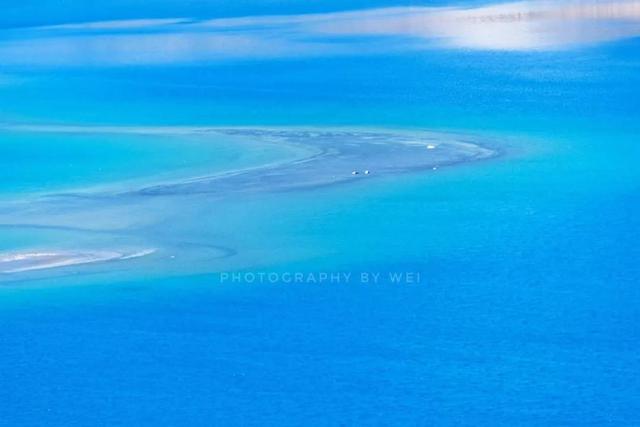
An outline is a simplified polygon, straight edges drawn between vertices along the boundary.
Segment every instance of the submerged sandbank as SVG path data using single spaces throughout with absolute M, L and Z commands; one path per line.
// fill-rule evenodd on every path
M 40 271 L 45 275 L 48 270 L 71 266 L 82 268 L 116 261 L 124 268 L 148 269 L 155 265 L 170 268 L 182 264 L 188 270 L 196 260 L 202 264 L 214 259 L 230 258 L 244 251 L 237 239 L 199 237 L 193 234 L 196 219 L 209 214 L 210 200 L 228 199 L 255 194 L 310 191 L 315 188 L 358 183 L 365 184 L 368 180 L 408 173 L 438 173 L 440 167 L 493 158 L 500 154 L 499 146 L 487 138 L 472 135 L 438 132 L 409 132 L 317 129 L 177 128 L 174 135 L 196 134 L 202 137 L 238 139 L 249 150 L 259 150 L 270 144 L 287 149 L 289 155 L 275 161 L 271 160 L 259 166 L 214 173 L 173 182 L 162 182 L 123 191 L 120 185 L 111 189 L 51 194 L 0 204 L 0 226 L 16 229 L 24 228 L 48 230 L 56 229 L 61 233 L 78 232 L 82 238 L 74 244 L 61 240 L 62 247 L 53 241 L 0 255 L 0 273 L 7 275 Z M 153 134 L 171 134 L 172 128 L 139 129 L 134 132 Z M 156 250 L 160 252 L 143 264 L 119 262 L 152 254 Z M 111 248 L 143 248 L 135 250 L 115 250 Z M 132 133 L 131 128 L 123 128 L 122 133 Z M 67 250 L 51 249 L 60 247 L 71 248 Z M 109 128 L 115 134 L 118 128 Z
M 307 155 L 292 160 L 258 167 L 212 175 L 184 181 L 155 185 L 136 190 L 132 193 L 143 195 L 213 194 L 221 196 L 243 193 L 301 190 L 316 187 L 352 182 L 365 176 L 371 178 L 411 172 L 431 170 L 460 163 L 491 158 L 500 154 L 494 145 L 480 139 L 464 135 L 430 132 L 418 132 L 409 134 L 387 131 L 303 130 L 245 129 L 210 129 L 198 131 L 218 135 L 231 136 L 300 148 Z

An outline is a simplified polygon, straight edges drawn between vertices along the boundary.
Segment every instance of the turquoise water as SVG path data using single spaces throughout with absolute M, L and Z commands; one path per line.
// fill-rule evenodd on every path
M 220 171 L 244 168 L 281 158 L 287 155 L 287 150 L 269 146 L 249 152 L 243 149 L 232 138 L 168 134 L 161 129 L 155 133 L 142 134 L 101 131 L 75 132 L 62 130 L 51 132 L 26 129 L 22 131 L 9 129 L 0 134 L 0 168 L 2 172 L 0 183 L 0 194 L 5 197 L 12 196 L 42 194 L 65 191 L 83 190 L 93 187 L 114 187 L 120 185 L 121 189 L 135 188 L 145 184 L 215 173 Z M 173 132 L 181 133 L 179 128 Z
M 222 140 L 178 134 L 148 136 L 94 132 L 80 134 L 3 131 L 0 137 L 0 251 L 113 247 L 158 248 L 157 255 L 125 262 L 47 271 L 1 283 L 0 297 L 0 424 L 13 425 L 506 425 L 637 425 L 640 421 L 638 370 L 640 254 L 639 131 L 638 38 L 572 49 L 525 52 L 439 50 L 366 56 L 296 58 L 204 64 L 77 68 L 16 67 L 8 71 L 25 79 L 18 85 L 0 85 L 2 121 L 35 126 L 54 123 L 81 126 L 167 126 L 171 125 L 321 127 L 462 131 L 496 140 L 506 154 L 494 159 L 340 185 L 294 191 L 237 195 L 225 198 L 194 194 L 155 198 L 37 199 L 44 194 L 72 192 L 99 194 L 268 163 L 297 155 L 288 148 L 256 141 Z M 352 274 L 340 283 L 285 283 L 285 273 Z M 275 283 L 222 279 L 231 272 L 279 274 Z M 391 283 L 389 273 L 419 273 L 419 283 Z M 165 2 L 141 16 L 162 16 L 179 5 Z M 362 273 L 381 274 L 379 283 L 363 283 Z M 282 12 L 294 6 L 262 6 Z M 240 6 L 226 5 L 230 15 Z

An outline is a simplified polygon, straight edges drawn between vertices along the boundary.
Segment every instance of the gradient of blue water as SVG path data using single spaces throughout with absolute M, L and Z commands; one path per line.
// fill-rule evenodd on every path
M 640 254 L 640 184 L 638 40 L 585 50 L 531 55 L 434 52 L 420 56 L 299 61 L 145 70 L 78 71 L 63 81 L 51 76 L 43 98 L 24 98 L 25 93 L 44 91 L 37 79 L 25 88 L 1 88 L 5 116 L 80 123 L 347 124 L 477 129 L 502 134 L 526 148 L 524 154 L 501 161 L 372 183 L 369 187 L 326 189 L 310 193 L 267 196 L 232 203 L 219 216 L 224 224 L 243 214 L 241 235 L 255 246 L 282 253 L 291 259 L 267 267 L 280 270 L 421 271 L 425 280 L 421 285 L 221 285 L 215 275 L 103 284 L 99 278 L 57 279 L 31 287 L 2 289 L 0 308 L 0 420 L 9 425 L 158 425 L 268 424 L 573 425 L 634 425 L 640 423 L 638 370 Z M 96 83 L 105 81 L 122 90 L 108 90 Z M 189 75 L 194 86 L 174 83 Z M 85 281 L 91 286 L 63 286 Z

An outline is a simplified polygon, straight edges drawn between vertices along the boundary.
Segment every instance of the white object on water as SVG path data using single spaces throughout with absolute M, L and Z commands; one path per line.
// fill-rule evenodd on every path
M 364 173 L 365 175 L 369 175 L 370 171 L 369 173 L 369 170 L 365 170 Z
M 430 145 L 427 145 L 427 149 L 432 150 L 430 149 L 435 149 L 436 147 L 436 146 L 432 144 L 428 144 Z
M 433 167 L 433 170 L 437 170 L 438 168 L 437 167 Z
M 352 175 L 358 175 L 358 171 L 352 171 Z

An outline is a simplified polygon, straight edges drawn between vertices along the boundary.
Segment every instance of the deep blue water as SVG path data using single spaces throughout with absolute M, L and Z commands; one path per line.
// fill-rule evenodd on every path
M 362 186 L 329 187 L 306 192 L 258 195 L 211 203 L 206 215 L 168 226 L 188 236 L 234 243 L 244 271 L 303 272 L 420 272 L 421 283 L 262 284 L 222 283 L 219 273 L 236 269 L 233 259 L 170 274 L 160 271 L 62 276 L 0 287 L 0 424 L 7 425 L 404 425 L 635 425 L 640 423 L 639 343 L 640 295 L 640 180 L 638 135 L 640 119 L 639 40 L 633 39 L 579 49 L 553 52 L 501 53 L 440 50 L 411 54 L 99 69 L 12 69 L 7 72 L 22 83 L 0 86 L 0 112 L 3 122 L 129 125 L 328 125 L 454 129 L 490 134 L 513 149 L 503 158 L 444 169 L 438 173 L 401 175 Z M 273 159 L 277 155 L 226 144 L 214 149 L 200 141 L 158 140 L 153 150 L 145 138 L 117 139 L 95 136 L 61 137 L 55 146 L 33 134 L 9 134 L 0 135 L 4 179 L 0 186 L 2 196 L 107 184 L 240 165 Z M 57 21 L 179 15 L 177 2 L 163 2 L 140 16 L 116 1 L 109 17 L 95 6 L 82 11 L 58 9 Z M 56 233 L 16 230 L 0 228 L 2 252 L 58 239 Z M 222 15 L 298 12 L 299 4 L 244 2 L 220 6 Z M 35 22 L 30 2 L 22 3 L 2 19 L 5 27 Z M 215 15 L 206 2 L 191 2 L 192 14 Z M 303 8 L 342 8 L 333 2 Z M 88 159 L 78 167 L 68 167 L 72 159 Z M 44 150 L 61 161 L 48 163 Z M 44 2 L 43 16 L 55 2 Z M 96 174 L 98 164 L 109 174 Z

